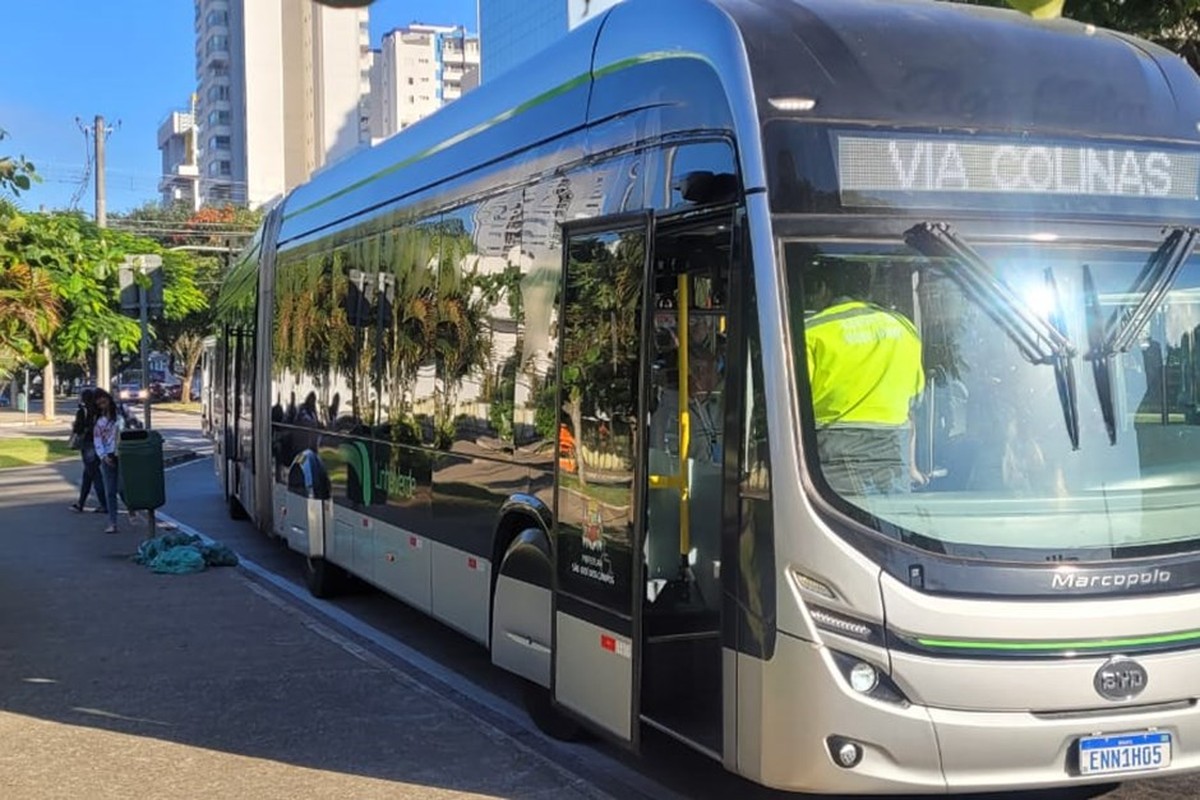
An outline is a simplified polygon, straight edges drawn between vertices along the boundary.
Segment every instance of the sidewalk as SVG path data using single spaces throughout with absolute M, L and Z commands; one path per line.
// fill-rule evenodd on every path
M 0 791 L 5 798 L 436 798 L 485 797 L 569 800 L 602 796 L 557 765 L 294 608 L 235 569 L 219 568 L 190 576 L 158 576 L 128 560 L 144 532 L 138 529 L 106 537 L 101 516 L 68 512 L 76 464 L 0 471 L 0 742 Z

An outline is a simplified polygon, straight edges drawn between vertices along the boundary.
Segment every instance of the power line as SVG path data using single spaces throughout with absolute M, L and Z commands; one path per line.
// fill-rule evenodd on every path
M 77 209 L 84 193 L 87 189 L 90 183 L 94 160 L 90 129 L 83 125 L 80 119 L 76 116 L 76 124 L 84 138 L 85 146 L 85 164 L 83 173 L 77 188 L 70 198 L 68 209 L 73 210 Z

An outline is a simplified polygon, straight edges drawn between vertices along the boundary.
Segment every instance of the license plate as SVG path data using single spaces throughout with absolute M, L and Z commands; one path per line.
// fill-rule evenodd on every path
M 1082 737 L 1079 741 L 1079 762 L 1082 775 L 1127 773 L 1157 770 L 1169 766 L 1171 759 L 1171 734 L 1163 732 L 1141 732 L 1112 736 Z

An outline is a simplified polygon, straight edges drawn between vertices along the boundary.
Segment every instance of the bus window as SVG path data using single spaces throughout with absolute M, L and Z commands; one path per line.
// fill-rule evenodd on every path
M 553 442 L 558 421 L 555 369 L 558 345 L 555 327 L 552 323 L 558 296 L 562 263 L 561 225 L 565 220 L 572 195 L 570 178 L 562 176 L 526 189 L 524 195 L 520 256 L 516 263 L 519 268 L 519 300 L 514 311 L 519 362 L 514 377 L 515 383 L 513 439 L 516 459 L 533 467 L 533 492 L 542 492 L 553 469 L 552 453 L 547 444 Z M 549 506 L 552 500 L 546 496 L 543 501 Z
M 808 384 L 805 410 L 811 421 L 808 462 L 846 511 L 885 534 L 940 551 L 1038 561 L 1053 559 L 1102 560 L 1174 546 L 1192 536 L 1194 527 L 1177 504 L 1198 486 L 1194 339 L 1200 266 L 1195 257 L 1184 263 L 1172 288 L 1127 350 L 1109 355 L 1106 380 L 1093 375 L 1088 359 L 1077 359 L 1076 396 L 1061 391 L 1054 363 L 1024 353 L 1008 321 L 1016 312 L 980 296 L 955 259 L 929 256 L 898 245 L 788 243 L 786 253 L 796 352 Z M 1074 346 L 1087 355 L 1091 317 L 1124 319 L 1141 296 L 1129 289 L 1152 251 L 1063 245 L 1036 247 L 980 245 L 978 253 L 1012 291 L 1013 303 L 1039 318 L 1058 318 Z M 860 358 L 836 381 L 836 346 L 852 351 L 874 342 L 889 368 L 865 369 Z M 840 305 L 825 306 L 820 289 L 832 285 L 843 295 Z M 1112 407 L 1112 432 L 1104 415 L 1105 397 Z M 1078 445 L 1071 434 L 1071 420 L 1078 424 Z
M 736 185 L 737 166 L 732 146 L 725 140 L 693 143 L 674 143 L 648 153 L 649 183 L 648 191 L 654 207 L 667 210 L 728 201 L 731 197 L 717 196 L 713 194 L 722 187 Z
M 459 342 L 456 351 L 467 356 L 460 365 L 443 364 L 457 373 L 448 377 L 447 389 L 453 398 L 453 417 L 456 442 L 473 442 L 494 457 L 507 457 L 513 438 L 513 402 L 517 362 L 515 310 L 519 311 L 521 195 L 520 189 L 447 214 L 443 219 L 443 287 L 455 286 L 454 291 L 439 291 L 447 318 L 439 329 L 439 340 Z
M 388 432 L 387 439 L 395 444 L 416 445 L 432 443 L 435 388 L 434 353 L 430 345 L 436 329 L 436 308 L 433 300 L 436 292 L 440 233 L 438 222 L 435 218 L 418 221 L 407 221 L 386 234 L 383 251 L 385 284 L 392 295 L 390 323 L 383 337 L 385 381 L 381 389 L 384 423 Z
M 574 472 L 559 471 L 555 508 L 557 527 L 559 585 L 563 591 L 628 617 L 630 612 L 637 502 L 637 489 L 634 483 L 638 438 L 634 430 L 638 412 L 641 312 L 647 240 L 641 228 L 576 235 L 570 240 L 563 303 L 561 426 L 569 432 L 574 448 Z

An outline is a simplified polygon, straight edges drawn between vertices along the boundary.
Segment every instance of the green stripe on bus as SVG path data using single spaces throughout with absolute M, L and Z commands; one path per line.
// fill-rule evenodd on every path
M 952 640 L 948 639 L 916 638 L 917 643 L 925 647 L 942 649 L 996 651 L 1043 651 L 1066 650 L 1099 650 L 1109 648 L 1119 648 L 1173 644 L 1200 640 L 1200 631 L 1184 632 L 1149 636 L 1075 641 L 1050 641 L 1028 642 Z
M 283 219 L 288 220 L 342 197 L 375 181 L 438 153 L 542 104 L 585 84 L 593 78 L 593 74 L 589 72 L 577 76 L 481 123 L 395 164 L 391 165 L 328 196 L 315 201 L 301 208 L 285 213 Z M 601 77 L 641 64 L 673 58 L 693 58 L 712 63 L 709 59 L 697 53 L 682 51 L 661 51 L 648 53 L 622 60 L 596 71 L 595 77 Z

